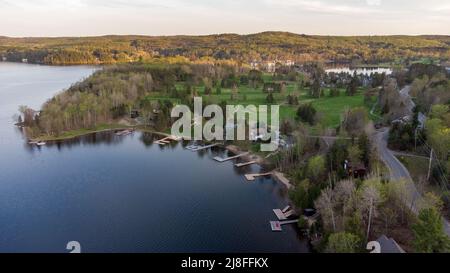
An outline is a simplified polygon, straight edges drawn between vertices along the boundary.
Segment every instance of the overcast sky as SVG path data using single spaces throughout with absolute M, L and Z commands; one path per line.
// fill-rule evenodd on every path
M 169 35 L 178 34 L 253 33 L 271 30 L 288 31 L 296 33 L 331 35 L 417 34 L 443 34 L 450 35 L 450 0 L 52 0 L 0 0 L 0 36 L 85 36 L 115 34 Z

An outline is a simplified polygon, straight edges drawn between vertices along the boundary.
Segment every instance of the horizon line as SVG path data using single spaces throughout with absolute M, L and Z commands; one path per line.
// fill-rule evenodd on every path
M 162 35 L 140 34 L 109 34 L 87 35 L 70 35 L 52 36 L 54 35 L 46 36 L 15 36 L 1 35 L 0 33 L 0 38 L 20 39 L 35 38 L 89 38 L 112 37 L 128 37 L 132 36 L 139 37 L 198 37 L 221 36 L 230 35 L 242 36 L 246 36 L 262 34 L 269 33 L 278 33 L 291 34 L 301 36 L 326 37 L 394 37 L 398 36 L 411 37 L 439 36 L 446 37 L 450 36 L 450 34 L 355 34 L 349 35 L 327 34 L 317 34 L 299 33 L 288 31 L 269 30 L 265 31 L 258 32 L 240 33 L 227 32 L 219 33 L 197 34 L 166 34 Z

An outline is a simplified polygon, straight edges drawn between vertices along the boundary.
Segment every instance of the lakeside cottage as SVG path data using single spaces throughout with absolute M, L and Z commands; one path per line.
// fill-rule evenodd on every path
M 286 83 L 284 82 L 265 82 L 263 86 L 263 92 L 268 93 L 279 93 L 283 91 L 286 87 Z
M 251 68 L 255 70 L 258 70 L 260 65 L 260 62 L 259 62 L 255 60 L 254 61 L 250 63 Z
M 270 73 L 274 73 L 276 69 L 276 63 L 272 61 L 268 62 L 265 65 L 265 70 Z
M 291 60 L 286 60 L 285 62 L 285 66 L 294 66 L 295 64 L 295 62 Z

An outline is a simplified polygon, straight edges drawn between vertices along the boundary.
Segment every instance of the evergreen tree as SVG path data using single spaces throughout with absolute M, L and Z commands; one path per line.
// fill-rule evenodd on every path
M 434 208 L 423 209 L 419 214 L 418 221 L 412 228 L 415 236 L 415 239 L 413 243 L 417 252 L 428 253 L 444 253 L 450 251 L 450 242 L 444 230 L 443 222 L 441 216 L 438 211 Z

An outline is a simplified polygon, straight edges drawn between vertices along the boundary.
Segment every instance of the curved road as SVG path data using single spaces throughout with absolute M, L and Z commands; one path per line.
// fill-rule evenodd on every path
M 414 213 L 418 214 L 418 206 L 420 206 L 421 201 L 422 197 L 415 185 L 411 177 L 409 172 L 406 168 L 394 155 L 392 151 L 388 149 L 387 144 L 388 137 L 389 133 L 389 128 L 384 128 L 375 133 L 375 142 L 380 158 L 385 164 L 388 168 L 390 173 L 390 179 L 395 180 L 404 179 L 408 182 L 407 187 L 410 193 L 412 200 L 408 200 L 408 204 Z M 444 225 L 445 231 L 450 238 L 450 225 L 448 221 L 444 218 Z

